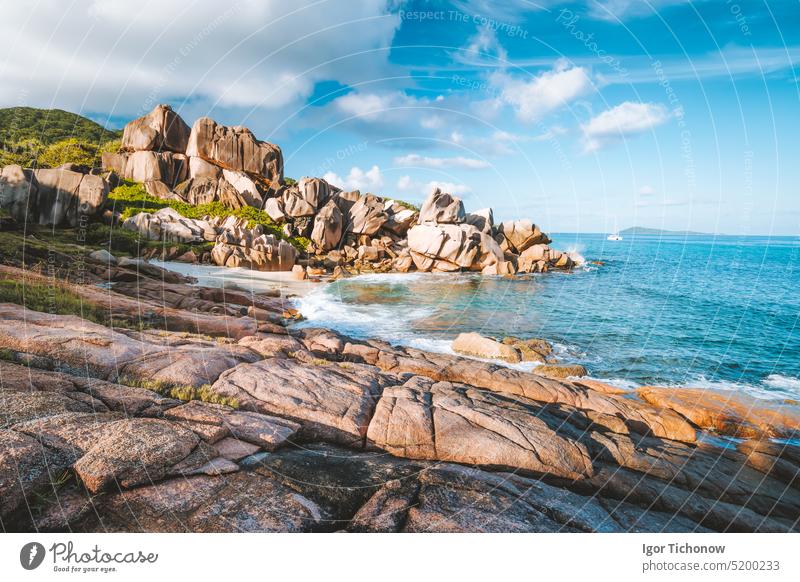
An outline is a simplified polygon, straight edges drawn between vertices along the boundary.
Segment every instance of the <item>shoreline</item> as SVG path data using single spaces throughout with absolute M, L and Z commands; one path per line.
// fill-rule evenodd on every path
M 256 271 L 240 267 L 236 268 L 150 259 L 149 263 L 181 275 L 197 278 L 197 285 L 259 293 L 277 291 L 290 300 L 293 308 L 297 309 L 304 318 L 292 324 L 289 328 L 298 330 L 320 326 L 314 319 L 307 319 L 303 309 L 304 300 L 314 293 L 321 293 L 336 280 L 324 279 L 317 281 L 293 279 L 290 271 Z M 524 372 L 535 373 L 536 362 L 509 363 L 498 359 L 484 358 L 455 352 L 451 346 L 453 338 L 436 338 L 424 336 L 408 337 L 357 333 L 347 329 L 347 324 L 337 324 L 326 321 L 323 326 L 362 341 L 376 340 L 385 341 L 395 345 L 453 356 L 457 356 L 497 365 Z M 701 377 L 697 380 L 660 382 L 660 386 L 675 388 L 692 388 L 744 394 L 766 402 L 777 402 L 795 398 L 790 388 L 783 387 L 780 392 L 771 392 L 761 385 L 732 381 L 709 381 Z M 406 282 L 424 278 L 452 282 L 453 277 L 465 277 L 481 281 L 485 276 L 474 273 L 433 273 L 417 272 L 403 273 L 391 272 L 387 273 L 365 273 L 346 277 L 350 281 L 388 281 L 394 278 Z M 594 377 L 591 373 L 583 378 L 612 385 L 632 394 L 648 384 L 622 378 Z M 770 386 L 769 380 L 794 382 L 792 377 L 774 373 L 761 381 Z M 568 359 L 559 356 L 558 363 L 570 363 Z M 563 275 L 562 271 L 544 274 L 544 276 Z M 547 338 L 543 338 L 556 348 L 559 344 Z

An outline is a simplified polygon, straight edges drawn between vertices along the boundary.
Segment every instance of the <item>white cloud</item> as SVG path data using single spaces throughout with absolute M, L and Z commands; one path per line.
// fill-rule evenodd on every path
M 638 193 L 640 196 L 645 197 L 652 196 L 656 194 L 655 190 L 652 186 L 648 185 L 644 185 L 639 189 Z
M 411 154 L 394 158 L 394 164 L 401 166 L 409 166 L 433 168 L 449 168 L 453 167 L 469 169 L 481 169 L 490 167 L 490 164 L 484 160 L 459 156 L 446 158 L 421 156 L 417 154 Z
M 491 81 L 500 91 L 500 99 L 513 107 L 519 120 L 526 122 L 533 122 L 556 110 L 590 90 L 592 84 L 587 68 L 571 66 L 565 61 L 560 60 L 553 70 L 544 72 L 531 79 L 517 78 L 502 72 L 491 75 Z
M 509 155 L 517 152 L 518 143 L 529 141 L 531 137 L 500 130 L 496 130 L 487 136 L 465 135 L 458 131 L 454 131 L 450 134 L 449 139 L 453 144 L 474 150 L 486 155 Z
M 651 16 L 658 13 L 665 8 L 676 5 L 685 4 L 689 4 L 689 0 L 650 0 L 646 1 L 638 0 L 592 0 L 588 3 L 589 7 L 588 15 L 593 18 L 613 22 L 626 19 Z M 702 0 L 695 0 L 695 2 L 702 2 Z
M 364 134 L 374 138 L 395 138 L 399 136 L 430 136 L 431 132 L 446 125 L 445 116 L 450 114 L 443 104 L 443 99 L 418 98 L 399 91 L 395 91 L 379 93 L 354 91 L 336 99 L 330 104 L 329 115 L 341 117 L 345 123 Z M 415 127 L 419 128 L 415 134 Z
M 631 102 L 625 102 L 599 114 L 581 126 L 584 136 L 584 143 L 586 151 L 594 151 L 611 142 L 648 131 L 665 122 L 669 117 L 667 110 L 663 105 L 651 103 Z
M 76 0 L 67 6 L 59 0 L 3 3 L 0 36 L 6 40 L 0 68 L 0 105 L 56 106 L 74 111 L 103 112 L 130 117 L 165 101 L 180 105 L 186 98 L 195 112 L 203 114 L 218 104 L 224 107 L 295 108 L 311 94 L 317 81 L 332 80 L 348 85 L 384 76 L 391 67 L 386 53 L 371 50 L 389 46 L 400 23 L 399 14 L 390 14 L 386 0 L 367 0 L 355 3 L 326 3 L 236 0 L 223 6 L 218 3 L 162 0 L 152 6 L 125 0 Z
M 462 195 L 471 192 L 471 188 L 463 184 L 459 184 L 450 182 L 433 180 L 426 183 L 413 180 L 410 176 L 406 175 L 400 178 L 397 183 L 397 188 L 400 192 L 417 194 L 424 197 L 428 195 L 433 189 L 438 188 L 445 192 L 456 195 Z
M 352 92 L 336 99 L 334 104 L 338 110 L 347 115 L 354 116 L 371 121 L 380 120 L 384 115 L 391 114 L 394 109 L 412 107 L 416 106 L 416 100 L 400 92 L 396 92 L 381 94 L 357 92 Z
M 494 30 L 488 27 L 480 27 L 474 36 L 470 37 L 462 50 L 454 51 L 452 54 L 456 61 L 469 64 L 481 64 L 487 66 L 506 66 L 508 59 L 508 53 L 500 43 Z
M 352 167 L 348 175 L 343 178 L 332 172 L 327 172 L 323 177 L 327 182 L 345 190 L 359 190 L 363 192 L 373 192 L 380 195 L 380 190 L 384 185 L 384 180 L 382 172 L 378 165 L 374 165 L 368 170 L 363 170 L 356 166 Z

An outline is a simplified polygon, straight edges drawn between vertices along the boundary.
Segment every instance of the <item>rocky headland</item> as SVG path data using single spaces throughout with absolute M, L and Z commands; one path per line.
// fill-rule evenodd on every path
M 192 278 L 159 268 L 138 256 L 171 253 L 184 260 L 264 270 L 294 270 L 298 278 L 380 271 L 478 271 L 491 276 L 572 268 L 574 258 L 549 247 L 550 239 L 528 220 L 494 224 L 490 210 L 467 214 L 460 199 L 435 190 L 418 210 L 371 194 L 344 192 L 316 177 L 288 184 L 279 147 L 257 140 L 250 131 L 201 119 L 190 129 L 171 109 L 162 106 L 126 126 L 119 152 L 105 155 L 102 173 L 72 166 L 45 170 L 8 166 L 2 170 L 0 206 L 6 210 L 0 260 L 0 519 L 4 531 L 89 531 L 616 532 L 783 532 L 800 530 L 800 448 L 796 447 L 800 417 L 796 403 L 756 401 L 737 394 L 655 387 L 629 392 L 582 376 L 586 370 L 554 362 L 550 345 L 536 338 L 489 338 L 469 333 L 455 339 L 453 356 L 345 336 L 328 329 L 296 327 L 292 301 L 280 294 L 198 286 Z M 110 203 L 121 179 L 141 183 L 151 197 L 176 204 L 123 215 Z M 271 222 L 253 225 L 249 215 L 186 217 L 177 209 L 216 202 L 229 209 L 251 208 L 269 215 Z M 120 231 L 138 236 L 126 255 L 114 249 Z M 478 358 L 540 364 L 532 373 Z M 88 237 L 95 222 L 110 226 L 107 240 Z M 60 231 L 79 237 L 70 243 L 52 237 Z

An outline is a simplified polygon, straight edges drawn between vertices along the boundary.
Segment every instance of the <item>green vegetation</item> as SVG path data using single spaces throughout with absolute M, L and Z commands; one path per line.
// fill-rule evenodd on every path
M 238 401 L 234 398 L 230 398 L 219 395 L 211 391 L 211 386 L 207 384 L 197 387 L 186 385 L 177 385 L 173 383 L 160 380 L 155 380 L 135 378 L 128 376 L 118 378 L 118 382 L 123 385 L 141 388 L 159 393 L 164 396 L 184 401 L 199 400 L 203 402 L 228 406 L 232 408 L 238 408 Z
M 0 302 L 9 302 L 24 306 L 32 310 L 61 315 L 75 315 L 87 320 L 106 326 L 129 327 L 116 320 L 113 321 L 109 311 L 87 302 L 79 295 L 54 280 L 52 284 L 47 284 L 37 281 L 22 281 L 10 279 L 0 279 Z
M 289 177 L 284 177 L 284 181 L 283 181 L 285 186 L 292 186 L 296 184 L 298 182 L 294 179 Z
M 247 220 L 247 228 L 253 228 L 257 225 L 261 225 L 268 234 L 274 234 L 277 238 L 286 240 L 302 251 L 306 249 L 310 241 L 304 237 L 286 237 L 280 227 L 274 223 L 266 212 L 249 206 L 237 209 L 231 209 L 217 201 L 199 205 L 193 205 L 179 201 L 162 199 L 149 195 L 142 184 L 126 182 L 113 190 L 109 195 L 108 207 L 114 211 L 122 214 L 122 221 L 141 212 L 154 212 L 160 209 L 168 207 L 172 208 L 186 218 L 195 219 L 201 219 L 207 217 L 216 217 L 225 218 L 232 216 Z
M 84 166 L 94 167 L 97 156 L 97 148 L 73 138 L 69 138 L 55 143 L 45 147 L 36 159 L 37 167 L 47 167 L 54 168 L 66 163 L 71 163 Z
M 96 168 L 100 168 L 100 157 L 103 152 L 116 151 L 120 146 L 121 131 L 108 130 L 88 119 L 78 115 L 59 110 L 47 110 L 22 107 L 0 109 L 0 166 L 11 164 L 18 164 L 24 167 L 57 167 L 67 162 Z
M 420 211 L 420 207 L 406 201 L 395 199 L 393 199 L 397 204 L 405 208 L 413 211 L 418 212 Z
M 56 109 L 49 110 L 26 107 L 0 108 L 0 144 L 20 143 L 26 140 L 33 139 L 45 146 L 64 140 L 73 138 L 79 141 L 91 144 L 100 144 L 110 140 L 120 138 L 122 134 L 122 130 L 110 130 L 91 120 L 76 114 Z

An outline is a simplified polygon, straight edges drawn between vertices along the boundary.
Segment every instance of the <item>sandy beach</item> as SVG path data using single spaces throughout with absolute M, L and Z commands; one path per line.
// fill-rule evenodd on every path
M 176 261 L 167 261 L 151 260 L 152 264 L 183 275 L 195 277 L 198 285 L 212 287 L 244 290 L 255 293 L 261 293 L 278 290 L 282 296 L 302 296 L 307 294 L 324 283 L 307 280 L 295 280 L 290 271 L 258 271 L 245 268 L 231 268 L 212 265 L 183 263 Z

